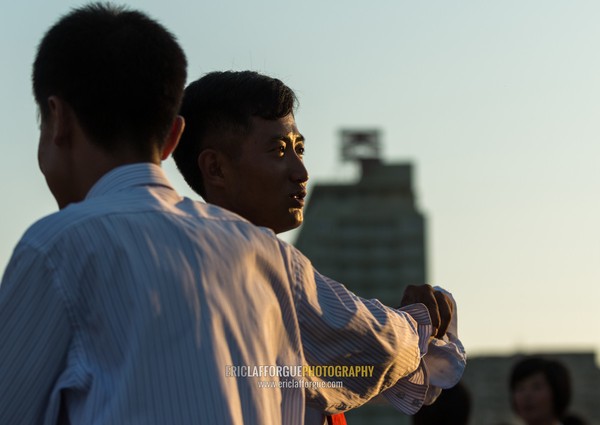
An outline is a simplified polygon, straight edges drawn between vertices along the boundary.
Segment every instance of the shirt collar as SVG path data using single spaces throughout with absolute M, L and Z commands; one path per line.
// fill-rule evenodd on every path
M 141 163 L 130 164 L 117 167 L 105 174 L 95 183 L 86 195 L 86 199 L 88 199 L 116 192 L 136 186 L 163 186 L 168 188 L 174 190 L 161 167 L 155 164 L 145 162 Z

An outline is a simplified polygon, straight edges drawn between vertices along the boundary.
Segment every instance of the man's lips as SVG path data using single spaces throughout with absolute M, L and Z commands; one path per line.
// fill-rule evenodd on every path
M 304 206 L 304 200 L 307 194 L 306 190 L 301 190 L 299 191 L 291 194 L 290 196 L 292 199 L 296 207 L 301 208 Z

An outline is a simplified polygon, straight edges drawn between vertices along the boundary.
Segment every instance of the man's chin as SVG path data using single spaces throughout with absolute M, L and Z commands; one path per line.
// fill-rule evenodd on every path
M 277 234 L 282 233 L 298 228 L 302 224 L 303 220 L 303 215 L 302 210 L 292 209 L 294 210 L 290 210 L 290 214 L 286 220 L 276 229 L 274 229 Z
M 292 224 L 289 230 L 297 228 L 302 224 L 304 219 L 303 214 L 303 210 L 301 209 L 293 209 L 291 210 L 292 216 L 291 215 L 292 223 Z

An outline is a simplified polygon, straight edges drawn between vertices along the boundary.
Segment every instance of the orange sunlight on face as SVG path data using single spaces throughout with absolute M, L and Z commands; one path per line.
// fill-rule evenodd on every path
M 298 227 L 303 222 L 303 212 L 308 174 L 303 162 L 304 146 L 304 138 L 299 132 L 292 114 L 276 120 L 267 120 L 256 117 L 252 117 L 252 129 L 248 137 L 241 142 L 241 155 L 233 161 L 233 171 L 226 182 L 228 201 L 228 208 L 257 225 L 267 227 L 278 233 Z

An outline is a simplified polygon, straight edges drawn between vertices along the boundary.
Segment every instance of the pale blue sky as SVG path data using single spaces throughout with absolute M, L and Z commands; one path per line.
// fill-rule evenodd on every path
M 339 164 L 337 131 L 343 127 L 380 127 L 383 131 L 386 158 L 390 161 L 414 161 L 419 205 L 429 219 L 429 271 L 433 282 L 451 289 L 459 303 L 461 335 L 471 353 L 557 348 L 600 350 L 600 168 L 596 164 L 600 155 L 600 2 L 571 0 L 435 1 L 306 1 L 291 3 L 276 1 L 248 1 L 199 2 L 179 1 L 130 1 L 126 3 L 146 11 L 176 33 L 188 55 L 190 80 L 214 70 L 251 69 L 279 77 L 296 91 L 301 102 L 296 121 L 307 140 L 306 162 L 313 182 L 353 177 L 352 167 Z M 35 1 L 3 2 L 0 20 L 1 85 L 0 110 L 4 159 L 0 179 L 3 212 L 0 222 L 0 270 L 4 269 L 15 243 L 33 221 L 57 209 L 36 164 L 37 126 L 29 79 L 35 47 L 45 30 L 71 7 L 85 3 L 74 1 Z M 165 167 L 179 190 L 191 195 L 170 162 Z

